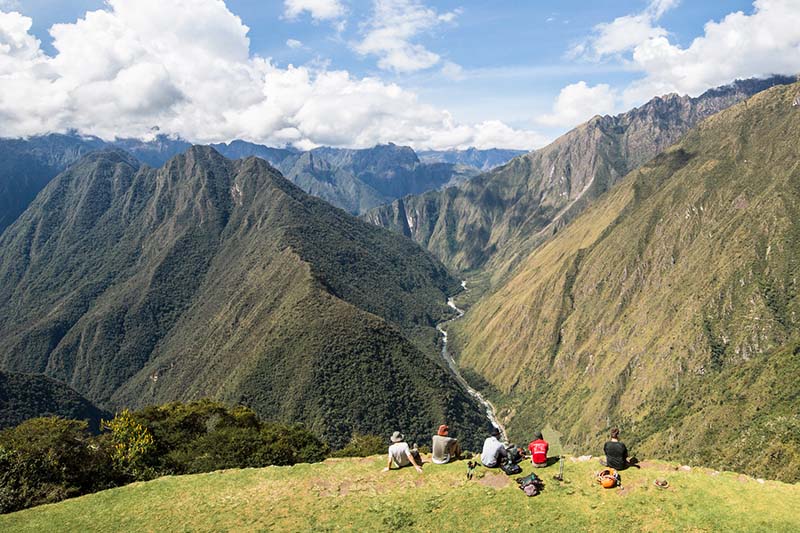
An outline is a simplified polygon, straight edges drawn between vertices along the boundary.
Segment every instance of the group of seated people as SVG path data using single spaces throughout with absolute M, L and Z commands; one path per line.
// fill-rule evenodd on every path
M 507 445 L 500 440 L 501 432 L 497 427 L 491 426 L 489 437 L 485 439 L 481 455 L 481 463 L 484 467 L 497 468 L 508 462 L 519 462 L 527 455 L 514 445 Z M 390 470 L 393 466 L 398 468 L 413 466 L 418 472 L 422 472 L 422 461 L 416 443 L 412 449 L 399 431 L 395 431 L 390 438 L 391 442 L 388 453 L 388 463 L 384 471 Z M 431 461 L 435 464 L 445 464 L 461 458 L 461 448 L 457 439 L 449 436 L 449 428 L 445 423 L 438 427 L 437 435 L 432 436 Z M 605 459 L 601 459 L 601 464 L 620 470 L 636 465 L 636 460 L 628 457 L 628 450 L 624 443 L 619 441 L 619 429 L 615 428 L 611 430 L 610 440 L 604 444 Z M 542 432 L 537 432 L 527 448 L 533 466 L 539 468 L 548 466 L 548 456 L 549 444 L 543 437 Z

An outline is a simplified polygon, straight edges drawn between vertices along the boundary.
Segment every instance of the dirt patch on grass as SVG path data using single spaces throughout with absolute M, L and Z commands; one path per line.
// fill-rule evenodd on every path
M 509 485 L 510 482 L 509 477 L 503 474 L 487 474 L 477 481 L 482 485 L 496 489 L 501 489 Z

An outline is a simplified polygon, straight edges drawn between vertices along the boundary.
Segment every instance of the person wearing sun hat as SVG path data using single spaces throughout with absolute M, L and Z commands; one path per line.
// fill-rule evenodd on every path
M 459 458 L 461 451 L 457 439 L 449 437 L 449 427 L 445 424 L 441 424 L 438 429 L 437 435 L 432 437 L 432 462 L 435 464 L 445 464 L 451 461 Z
M 407 466 L 413 465 L 418 473 L 422 472 L 421 464 L 422 464 L 421 458 L 417 449 L 411 449 L 403 436 L 399 431 L 395 431 L 390 438 L 392 443 L 389 447 L 388 452 L 388 464 L 383 471 L 389 471 L 393 464 L 400 468 Z

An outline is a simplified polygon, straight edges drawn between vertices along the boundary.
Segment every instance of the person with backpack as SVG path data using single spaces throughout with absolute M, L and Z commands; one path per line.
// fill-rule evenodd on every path
M 461 450 L 457 439 L 449 437 L 449 427 L 445 424 L 441 424 L 438 429 L 437 434 L 432 437 L 432 462 L 435 464 L 445 464 L 449 462 L 460 458 Z
M 529 444 L 528 448 L 531 454 L 531 461 L 533 466 L 539 468 L 547 466 L 547 456 L 549 445 L 547 441 L 543 439 L 543 436 L 541 432 L 537 432 L 534 436 L 534 440 Z
M 504 443 L 499 440 L 500 432 L 497 427 L 492 426 L 489 437 L 485 439 L 481 456 L 481 462 L 485 467 L 492 468 L 500 467 L 508 458 L 508 452 Z
M 384 472 L 391 470 L 393 464 L 400 468 L 413 465 L 417 472 L 422 473 L 421 465 L 422 461 L 418 450 L 415 446 L 412 450 L 405 441 L 405 437 L 398 431 L 395 431 L 390 438 L 392 443 L 388 450 L 388 466 L 384 468 Z
M 605 461 L 601 459 L 601 464 L 612 468 L 616 470 L 623 470 L 631 466 L 636 466 L 637 461 L 628 457 L 628 450 L 625 444 L 619 441 L 619 436 L 620 430 L 617 428 L 613 428 L 610 433 L 610 440 L 604 444 Z

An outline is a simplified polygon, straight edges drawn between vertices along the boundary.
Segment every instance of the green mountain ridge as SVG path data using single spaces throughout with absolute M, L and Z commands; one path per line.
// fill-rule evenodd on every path
M 543 148 L 516 158 L 500 167 L 457 186 L 416 196 L 408 196 L 369 212 L 363 217 L 370 222 L 408 236 L 429 250 L 450 268 L 464 272 L 491 271 L 495 285 L 528 253 L 545 241 L 621 179 L 675 142 L 701 120 L 774 85 L 792 83 L 796 78 L 778 76 L 764 80 L 740 80 L 731 85 L 710 90 L 696 98 L 672 94 L 655 98 L 642 106 L 617 116 L 597 116 Z
M 460 348 L 459 364 L 481 375 L 495 390 L 512 435 L 524 435 L 545 422 L 556 424 L 576 451 L 584 450 L 614 426 L 621 426 L 638 451 L 647 455 L 748 470 L 762 476 L 791 481 L 800 481 L 800 389 L 795 378 L 800 373 L 797 276 L 800 239 L 800 162 L 795 141 L 800 135 L 800 110 L 791 106 L 800 84 L 774 87 L 700 123 L 682 141 L 632 173 L 551 239 L 522 260 L 507 282 L 474 306 L 454 328 L 454 344 Z
M 12 373 L 0 371 L 0 430 L 15 426 L 28 419 L 43 416 L 59 416 L 65 418 L 88 421 L 90 429 L 95 432 L 99 431 L 101 418 L 110 419 L 110 414 L 98 408 L 67 385 L 42 375 Z
M 354 432 L 382 434 L 399 428 L 411 435 L 424 435 L 444 420 L 457 427 L 474 429 L 485 424 L 479 409 L 445 369 L 433 344 L 435 324 L 449 313 L 444 300 L 460 285 L 444 267 L 410 241 L 360 221 L 301 191 L 260 158 L 228 161 L 210 147 L 194 147 L 157 170 L 142 165 L 121 150 L 92 153 L 53 180 L 14 225 L 0 237 L 0 369 L 45 374 L 65 382 L 103 407 L 112 408 L 212 397 L 253 407 L 264 418 L 291 422 L 302 421 L 334 446 L 343 446 Z
M 421 162 L 412 149 L 391 144 L 356 150 L 321 147 L 307 152 L 289 148 L 274 148 L 238 140 L 211 146 L 228 158 L 239 159 L 255 156 L 266 160 L 291 181 L 306 191 L 352 213 L 361 213 L 405 195 L 457 184 L 478 174 L 480 169 L 459 162 L 433 161 Z M 158 169 L 171 158 L 188 150 L 192 144 L 182 139 L 159 134 L 149 141 L 122 138 L 108 141 L 95 137 L 69 133 L 37 136 L 25 139 L 0 139 L 0 233 L 20 215 L 52 178 L 85 155 L 96 150 L 119 148 L 129 152 L 141 162 Z M 467 160 L 481 166 L 500 164 L 513 157 L 513 152 L 499 150 L 471 151 L 444 152 L 444 159 Z M 440 152 L 429 152 L 429 157 L 435 157 Z

